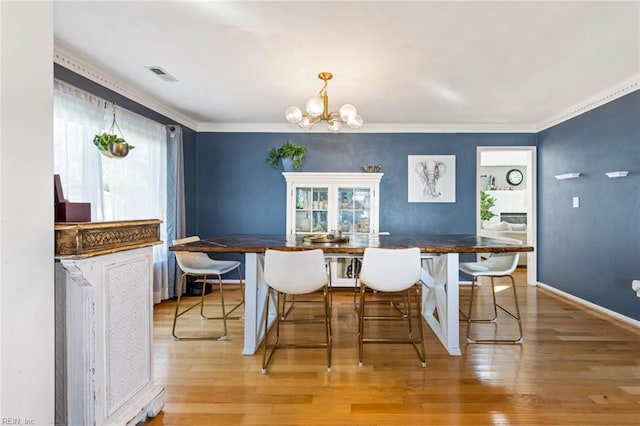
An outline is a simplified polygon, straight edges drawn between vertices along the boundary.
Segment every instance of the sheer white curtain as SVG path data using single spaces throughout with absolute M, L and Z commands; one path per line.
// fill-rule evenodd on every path
M 91 212 L 92 220 L 97 221 L 104 220 L 102 197 L 102 156 L 92 144 L 93 137 L 99 130 L 106 127 L 107 119 L 104 101 L 90 94 L 56 80 L 54 84 L 54 173 L 60 175 L 65 198 L 71 201 L 91 203 Z
M 163 244 L 154 246 L 154 303 L 169 297 L 168 283 L 166 223 L 167 211 L 167 143 L 165 126 L 122 108 L 116 108 L 116 119 L 125 139 L 135 147 L 125 159 L 114 159 L 101 155 L 92 142 L 94 135 L 110 128 L 112 120 L 112 104 L 57 80 L 54 86 L 54 173 L 60 174 L 65 197 L 71 201 L 89 201 L 92 205 L 92 221 L 158 218 L 162 220 L 160 232 Z

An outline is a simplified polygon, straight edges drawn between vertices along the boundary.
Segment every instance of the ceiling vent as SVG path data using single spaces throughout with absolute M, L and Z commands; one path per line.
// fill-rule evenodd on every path
M 156 66 L 147 66 L 146 68 L 148 69 L 163 80 L 171 82 L 175 82 L 179 81 L 177 78 L 166 72 L 163 68 Z

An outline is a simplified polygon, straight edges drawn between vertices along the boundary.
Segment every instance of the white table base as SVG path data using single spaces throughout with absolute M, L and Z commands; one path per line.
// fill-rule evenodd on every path
M 423 271 L 422 275 L 423 287 L 423 316 L 450 355 L 462 355 L 459 343 L 459 274 L 458 270 L 459 264 L 459 256 L 456 252 L 423 258 Z M 433 314 L 437 313 L 437 317 Z
M 458 275 L 459 253 L 450 253 L 439 255 L 428 255 L 423 258 L 423 316 L 450 355 L 462 355 L 459 343 L 458 291 L 459 281 Z M 264 255 L 255 253 L 245 253 L 245 322 L 243 355 L 251 355 L 255 354 L 265 334 L 264 315 L 265 308 L 264 304 L 267 288 L 263 275 L 264 263 Z M 270 309 L 269 325 L 275 318 L 276 309 Z

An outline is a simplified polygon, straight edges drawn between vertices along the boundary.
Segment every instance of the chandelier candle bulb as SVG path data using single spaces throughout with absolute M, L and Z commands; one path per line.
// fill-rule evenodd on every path
M 360 115 L 356 115 L 353 119 L 348 121 L 347 124 L 350 128 L 357 129 L 361 128 L 363 124 L 363 120 L 361 116 Z
M 309 117 L 305 117 L 301 119 L 299 123 L 299 126 L 304 129 L 308 129 L 311 128 L 312 124 L 312 123 Z
M 302 112 L 300 108 L 293 106 L 286 109 L 285 114 L 287 121 L 293 124 L 298 124 L 300 128 L 309 129 L 318 121 L 326 121 L 328 130 L 333 133 L 337 133 L 344 122 L 350 129 L 360 129 L 363 124 L 363 119 L 358 113 L 354 105 L 350 104 L 346 104 L 341 107 L 339 111 L 329 112 L 327 87 L 328 81 L 334 76 L 329 72 L 322 72 L 317 76 L 325 82 L 322 88 L 318 93 L 317 96 L 309 99 L 305 105 L 305 112 Z
M 291 123 L 297 123 L 301 121 L 302 119 L 302 112 L 298 107 L 292 106 L 286 109 L 286 116 L 287 120 Z
M 306 110 L 308 114 L 312 117 L 318 117 L 322 114 L 324 109 L 323 106 L 323 102 L 319 97 L 315 97 L 309 99 L 306 104 Z
M 355 118 L 357 113 L 356 109 L 353 105 L 349 104 L 344 104 L 340 109 L 340 115 L 341 119 L 345 122 L 349 122 Z

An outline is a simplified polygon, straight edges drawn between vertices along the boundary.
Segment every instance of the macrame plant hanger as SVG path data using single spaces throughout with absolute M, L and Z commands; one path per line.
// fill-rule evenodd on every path
M 122 158 L 127 156 L 130 150 L 134 148 L 134 147 L 126 142 L 124 135 L 117 122 L 116 117 L 116 104 L 112 103 L 112 123 L 108 131 L 94 137 L 94 143 L 98 148 L 102 154 L 110 158 Z

